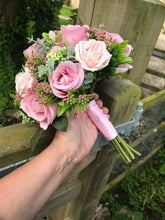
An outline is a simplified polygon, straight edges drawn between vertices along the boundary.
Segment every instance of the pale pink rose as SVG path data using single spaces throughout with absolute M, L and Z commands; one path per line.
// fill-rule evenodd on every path
M 43 49 L 41 48 L 40 47 L 39 51 L 40 53 L 37 53 L 36 54 L 36 49 L 41 46 L 38 44 L 32 44 L 32 45 L 27 48 L 27 49 L 23 51 L 23 54 L 27 56 L 31 59 L 32 58 L 32 54 L 35 56 L 39 55 L 41 58 L 41 54 L 39 54 L 42 52 Z M 44 39 L 40 39 L 39 42 L 41 44 L 43 40 Z
M 92 71 L 97 71 L 102 69 L 108 65 L 112 55 L 106 50 L 106 46 L 104 42 L 102 41 L 91 40 L 87 41 L 81 41 L 76 45 L 75 50 L 75 57 L 81 64 L 83 69 L 87 70 L 94 72 Z
M 68 91 L 71 90 L 75 90 L 79 88 L 82 84 L 84 79 L 84 71 L 79 63 L 74 63 L 70 61 L 64 61 L 63 63 L 62 61 L 52 73 L 49 77 L 49 79 L 50 85 L 54 94 L 58 97 L 62 98 L 66 97 Z
M 123 39 L 119 34 L 115 33 L 109 33 L 110 41 L 116 43 L 116 42 L 120 43 L 124 41 Z M 127 58 L 129 56 L 132 49 L 133 49 L 132 46 L 128 44 L 127 47 L 126 51 L 124 52 Z
M 22 96 L 24 96 L 29 88 L 31 88 L 33 83 L 36 79 L 37 78 L 33 77 L 31 71 L 30 72 L 29 68 L 25 67 L 25 72 L 23 73 L 21 72 L 16 75 L 15 79 L 16 89 L 17 93 L 21 95 Z
M 46 130 L 48 126 L 52 123 L 55 118 L 57 114 L 58 109 L 58 105 L 57 103 L 53 104 L 54 105 L 49 104 L 46 106 L 38 100 L 36 96 L 33 94 L 27 93 L 21 101 L 21 107 L 24 112 L 30 117 L 37 121 L 40 125 L 40 127 Z
M 117 69 L 117 73 L 123 73 L 127 71 L 128 71 L 128 70 L 133 68 L 133 66 L 129 64 L 123 65 L 125 64 L 121 64 L 117 67 L 119 68 L 115 68 Z
M 103 113 L 102 109 L 99 108 L 95 100 L 92 100 L 89 104 L 89 108 L 87 108 L 87 113 L 93 122 L 96 126 L 101 132 L 109 141 L 112 140 L 118 135 L 116 130 L 112 124 L 109 120 L 106 114 Z
M 67 40 L 67 44 L 74 47 L 79 41 L 84 41 L 88 40 L 89 35 L 88 30 L 89 30 L 89 26 L 85 25 L 82 26 L 78 25 L 71 25 L 63 26 L 62 24 L 62 30 L 60 32 L 62 37 L 62 41 L 64 44 L 65 40 Z

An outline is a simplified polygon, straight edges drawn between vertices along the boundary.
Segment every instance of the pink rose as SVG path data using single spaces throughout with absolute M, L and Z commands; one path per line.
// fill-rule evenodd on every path
M 27 48 L 27 49 L 23 51 L 23 54 L 27 56 L 31 59 L 32 58 L 32 54 L 35 56 L 39 55 L 41 58 L 41 54 L 39 54 L 42 52 L 43 49 L 41 48 L 40 47 L 39 51 L 40 53 L 37 53 L 36 54 L 36 49 L 41 46 L 37 44 L 32 44 L 32 45 Z M 44 39 L 40 39 L 39 42 L 41 44 L 43 40 Z
M 117 69 L 117 73 L 123 73 L 127 71 L 129 70 L 127 69 L 132 69 L 133 67 L 133 66 L 129 64 L 123 65 L 125 64 L 121 64 L 117 67 L 119 68 L 115 68 Z
M 123 39 L 119 34 L 115 33 L 109 33 L 110 39 L 110 41 L 115 43 L 118 42 L 120 43 L 123 42 Z
M 131 45 L 128 44 L 127 47 L 126 51 L 124 52 L 127 58 L 129 56 L 132 49 L 133 49 Z
M 58 104 L 52 104 L 54 105 L 49 104 L 46 106 L 38 100 L 36 96 L 33 94 L 27 93 L 23 99 L 21 101 L 21 107 L 26 114 L 30 117 L 37 121 L 40 125 L 40 127 L 46 130 L 48 126 L 52 123 L 55 118 L 57 114 L 58 108 Z
M 75 90 L 79 88 L 82 84 L 84 79 L 84 71 L 79 63 L 74 63 L 70 61 L 64 61 L 63 63 L 62 61 L 52 73 L 49 77 L 49 79 L 50 85 L 54 94 L 58 97 L 62 98 L 66 97 L 68 91 L 71 90 Z
M 29 68 L 25 67 L 25 73 L 21 73 L 23 72 L 17 74 L 15 78 L 16 88 L 17 93 L 21 95 L 22 96 L 24 96 L 29 88 L 31 88 L 34 81 L 36 80 L 35 77 L 33 77 L 31 72 L 30 72 Z
M 82 66 L 85 70 L 94 71 L 100 70 L 107 66 L 109 62 L 112 55 L 106 50 L 106 46 L 104 42 L 102 41 L 90 40 L 88 41 L 81 41 L 76 45 L 75 50 L 75 58 L 80 62 Z
M 74 47 L 79 41 L 86 41 L 88 39 L 89 35 L 88 30 L 89 30 L 89 26 L 85 25 L 82 26 L 78 25 L 71 25 L 63 26 L 62 24 L 62 30 L 60 32 L 62 37 L 62 41 L 64 44 L 65 40 L 67 40 L 67 44 Z
M 123 39 L 119 34 L 115 33 L 109 33 L 110 41 L 116 43 L 116 42 L 120 43 L 124 41 Z M 132 49 L 133 49 L 131 45 L 128 44 L 127 47 L 126 51 L 124 52 L 126 56 L 127 57 L 128 57 Z

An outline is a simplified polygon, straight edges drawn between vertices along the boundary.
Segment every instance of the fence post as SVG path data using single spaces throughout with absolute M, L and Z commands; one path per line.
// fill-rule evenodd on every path
M 91 220 L 93 217 L 103 191 L 103 189 L 107 182 L 109 178 L 111 172 L 118 158 L 118 156 L 109 145 L 108 145 L 101 148 L 100 152 L 98 152 L 96 159 L 87 167 L 79 173 L 78 178 L 82 183 L 82 189 L 79 197 L 71 202 L 66 206 L 60 209 L 63 213 L 63 219 L 70 217 L 71 220 Z M 112 106 L 116 109 L 115 106 L 118 106 L 117 114 L 123 115 L 125 120 L 130 119 L 131 115 L 133 116 L 135 109 L 140 98 L 141 94 L 139 87 L 127 80 L 122 80 L 114 78 L 109 80 L 106 84 L 104 82 L 104 90 L 101 95 L 102 97 L 106 97 L 105 104 L 110 104 L 107 102 L 111 101 Z M 52 215 L 54 219 L 59 219 L 58 217 L 60 212 L 58 210 Z M 123 110 L 128 108 L 132 109 L 132 112 Z M 112 119 L 116 125 L 117 118 L 112 118 Z M 107 100 L 109 96 L 109 101 Z M 122 106 L 119 108 L 120 104 Z
M 129 44 L 133 45 L 133 50 L 131 55 L 134 61 L 133 64 L 134 68 L 130 70 L 128 75 L 128 79 L 137 84 L 140 85 L 146 70 L 147 66 L 161 29 L 165 18 L 165 5 L 158 0 L 117 0 L 104 0 L 104 2 L 101 0 L 94 0 L 90 1 L 86 0 L 81 0 L 80 3 L 77 21 L 78 24 L 86 24 L 90 26 L 97 27 L 101 24 L 105 24 L 105 30 L 113 33 L 114 32 L 119 33 L 125 40 L 129 40 Z

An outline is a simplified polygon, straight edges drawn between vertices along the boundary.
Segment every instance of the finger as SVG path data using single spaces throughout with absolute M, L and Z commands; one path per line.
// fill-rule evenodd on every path
M 100 109 L 101 108 L 103 107 L 103 103 L 101 99 L 97 99 L 99 100 L 96 100 L 96 102 Z
M 109 113 L 109 109 L 105 107 L 102 108 L 104 114 L 108 114 Z
M 77 110 L 73 109 L 70 114 L 69 117 L 69 119 L 73 119 L 76 118 L 77 114 L 76 115 L 76 111 Z
M 95 93 L 95 100 L 98 100 L 99 99 L 99 95 Z

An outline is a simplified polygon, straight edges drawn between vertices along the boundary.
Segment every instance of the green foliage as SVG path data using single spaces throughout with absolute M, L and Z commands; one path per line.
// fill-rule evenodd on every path
M 72 25 L 76 24 L 77 17 L 78 11 L 78 9 L 73 9 L 69 7 L 65 6 L 63 6 L 60 11 L 60 14 L 64 16 L 68 17 L 68 20 L 60 18 L 60 24 L 65 25 L 72 24 Z
M 59 116 L 61 117 L 56 117 L 54 121 L 52 123 L 53 127 L 57 129 L 58 130 L 65 132 L 67 129 L 68 122 L 68 118 L 65 116 Z
M 164 178 L 165 164 L 164 166 L 165 158 L 165 149 L 161 149 L 145 166 L 134 172 L 130 170 L 127 176 L 123 179 L 118 188 L 119 195 L 115 198 L 112 194 L 104 193 L 103 194 L 100 201 L 102 205 L 108 208 L 111 214 L 113 220 L 120 220 L 118 219 L 127 220 L 138 220 L 147 219 L 145 220 L 154 219 L 165 219 L 165 212 L 164 208 L 165 202 L 165 185 Z M 159 217 L 155 217 L 156 212 Z M 154 218 L 152 215 L 151 213 L 154 213 Z
M 165 212 L 163 208 L 165 203 L 165 191 L 164 172 L 165 150 L 165 149 L 160 150 L 154 158 L 154 159 L 150 161 L 143 167 L 138 170 L 138 171 L 130 173 L 125 179 L 121 182 L 120 187 L 123 193 L 123 194 L 127 195 L 128 200 L 129 202 L 129 206 L 131 206 L 133 210 L 137 211 L 138 210 L 143 211 L 147 209 L 151 210 L 155 210 L 155 211 L 160 213 L 161 214 L 163 219 L 165 218 Z
M 128 208 L 127 206 L 123 206 L 118 203 L 115 197 L 111 194 L 109 194 L 105 192 L 102 196 L 100 202 L 103 206 L 108 208 L 112 217 L 113 220 L 143 220 L 143 213 L 138 211 L 133 211 L 129 209 Z
M 102 198 L 101 196 L 100 202 L 103 206 L 107 207 L 112 215 L 113 215 L 120 210 L 121 206 L 119 204 L 113 196 L 112 194 L 109 194 L 105 192 L 104 194 L 103 192 Z
M 0 80 L 0 115 L 2 115 L 3 111 L 8 108 L 13 108 L 13 101 L 11 97 L 10 99 L 10 94 L 15 92 L 15 76 L 21 69 L 23 61 L 23 50 L 29 46 L 28 44 L 27 37 L 31 37 L 32 34 L 35 39 L 42 36 L 43 31 L 47 32 L 50 30 L 59 29 L 60 26 L 58 16 L 64 0 L 56 0 L 54 1 L 50 0 L 44 1 L 46 0 L 39 0 L 35 1 L 29 0 L 23 0 L 21 9 L 18 14 L 14 21 L 10 23 L 10 27 L 8 31 L 4 21 L 0 19 Z

